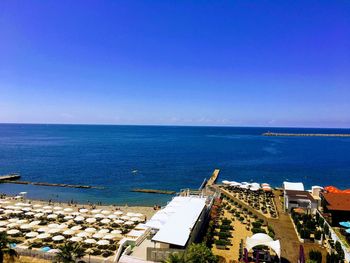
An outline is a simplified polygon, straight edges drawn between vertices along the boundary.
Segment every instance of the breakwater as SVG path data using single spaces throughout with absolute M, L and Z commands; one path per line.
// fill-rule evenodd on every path
M 104 187 L 99 187 L 87 185 L 75 185 L 69 184 L 53 183 L 39 182 L 21 181 L 5 180 L 1 180 L 0 183 L 20 184 L 25 185 L 32 185 L 41 186 L 60 187 L 74 188 L 91 189 L 104 189 Z
M 278 133 L 268 132 L 261 135 L 266 136 L 283 136 L 288 137 L 292 136 L 297 137 L 350 137 L 350 134 L 337 134 L 313 133 Z
M 137 189 L 132 189 L 131 192 L 139 192 L 146 193 L 161 194 L 165 194 L 172 195 L 176 193 L 175 191 L 164 190 L 150 189 L 143 189 L 135 188 Z

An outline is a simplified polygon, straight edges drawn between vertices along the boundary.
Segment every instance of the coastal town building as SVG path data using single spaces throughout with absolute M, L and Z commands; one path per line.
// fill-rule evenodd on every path
M 325 215 L 328 214 L 328 221 L 334 226 L 338 226 L 340 222 L 345 221 L 349 221 L 350 217 L 350 194 L 348 193 L 344 193 L 340 192 L 340 193 L 325 192 L 321 194 L 321 204 Z
M 294 208 L 302 208 L 307 209 L 311 211 L 313 211 L 318 208 L 318 203 L 311 194 L 307 191 L 289 190 L 285 190 L 284 193 L 284 206 L 285 210 L 289 212 Z

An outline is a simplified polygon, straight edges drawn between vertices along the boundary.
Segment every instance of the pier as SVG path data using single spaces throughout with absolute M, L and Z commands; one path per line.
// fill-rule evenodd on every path
M 266 136 L 276 136 L 293 137 L 350 137 L 350 134 L 326 134 L 308 133 L 278 133 L 268 132 L 261 135 Z
M 172 195 L 176 193 L 175 191 L 164 190 L 150 189 L 143 189 L 135 188 L 137 189 L 132 189 L 131 192 L 139 192 L 146 193 L 161 194 L 165 194 Z
M 60 187 L 73 188 L 92 189 L 104 189 L 104 187 L 98 187 L 87 185 L 73 185 L 69 184 L 53 183 L 39 182 L 21 181 L 16 181 L 12 179 L 14 178 L 9 178 L 13 180 L 6 179 L 0 180 L 0 183 L 8 183 L 15 184 L 32 185 L 41 186 Z
M 0 177 L 0 183 L 7 180 L 16 180 L 20 179 L 21 175 L 20 177 L 20 174 L 14 173 L 10 173 L 12 174 L 2 175 Z
M 209 186 L 213 185 L 213 183 L 214 185 L 218 177 L 220 171 L 219 169 L 215 169 L 211 176 L 209 180 L 208 180 L 206 185 Z

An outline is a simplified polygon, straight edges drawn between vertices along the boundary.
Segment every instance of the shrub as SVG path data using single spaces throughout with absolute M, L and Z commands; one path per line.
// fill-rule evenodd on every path
M 252 230 L 251 230 L 253 234 L 260 233 L 266 233 L 266 231 L 264 229 L 260 228 L 252 228 Z
M 314 233 L 314 235 L 316 240 L 321 240 L 322 232 L 318 230 Z
M 311 250 L 309 253 L 309 259 L 315 262 L 316 263 L 322 263 L 322 253 L 320 251 L 316 250 Z

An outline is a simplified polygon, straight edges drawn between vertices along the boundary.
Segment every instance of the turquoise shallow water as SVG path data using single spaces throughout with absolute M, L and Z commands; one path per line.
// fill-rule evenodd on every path
M 165 203 L 171 197 L 164 195 L 155 195 L 129 192 L 133 188 L 150 188 L 176 190 L 189 187 L 198 188 L 205 177 L 209 177 L 214 168 L 221 168 L 220 179 L 247 181 L 267 182 L 279 187 L 284 180 L 303 181 L 306 186 L 317 185 L 335 185 L 342 188 L 349 188 L 350 164 L 350 138 L 298 137 L 262 137 L 262 133 L 267 131 L 280 132 L 325 133 L 350 133 L 350 130 L 323 129 L 257 128 L 142 126 L 72 125 L 36 125 L 0 124 L 0 174 L 20 172 L 23 180 L 56 183 L 83 184 L 106 187 L 102 190 L 90 189 L 86 190 L 4 184 L 0 184 L 0 192 L 12 194 L 27 190 L 30 198 L 86 201 L 136 205 L 149 205 Z

